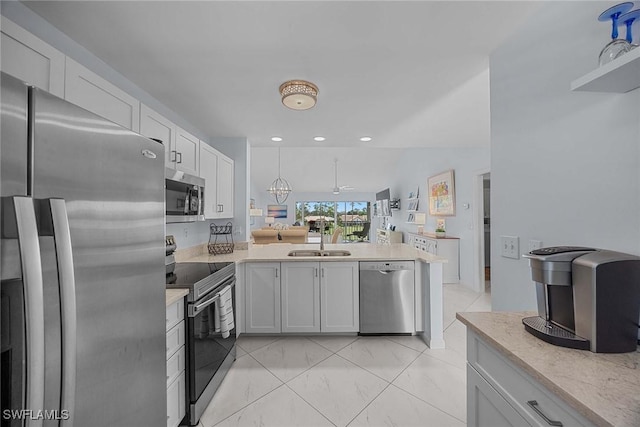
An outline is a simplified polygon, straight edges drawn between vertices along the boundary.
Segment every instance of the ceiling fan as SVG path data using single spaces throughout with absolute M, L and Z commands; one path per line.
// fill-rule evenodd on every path
M 334 159 L 335 167 L 335 184 L 333 190 L 333 194 L 337 195 L 340 194 L 341 189 L 342 190 L 348 191 L 350 190 L 354 190 L 354 187 L 353 187 L 346 185 L 338 186 L 338 159 L 336 158 Z

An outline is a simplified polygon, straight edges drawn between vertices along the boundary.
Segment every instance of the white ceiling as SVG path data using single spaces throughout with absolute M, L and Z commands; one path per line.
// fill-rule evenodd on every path
M 521 1 L 438 1 L 387 2 L 353 1 L 246 2 L 242 1 L 81 1 L 27 1 L 26 5 L 207 135 L 248 138 L 252 146 L 273 146 L 270 136 L 283 136 L 282 147 L 331 147 L 474 147 L 489 146 L 489 93 L 488 54 L 516 29 L 537 4 Z M 290 111 L 280 104 L 278 86 L 288 79 L 308 79 L 319 86 L 318 104 L 313 110 Z M 364 134 L 375 138 L 367 144 L 357 139 Z M 328 139 L 320 144 L 311 138 L 321 134 Z M 333 160 L 325 167 L 332 178 Z

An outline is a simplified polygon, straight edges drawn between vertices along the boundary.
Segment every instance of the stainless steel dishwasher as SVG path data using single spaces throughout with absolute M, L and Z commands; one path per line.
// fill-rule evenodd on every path
M 390 262 L 359 262 L 360 290 L 360 334 L 413 334 L 415 330 L 414 275 L 415 265 L 414 261 L 394 261 Z

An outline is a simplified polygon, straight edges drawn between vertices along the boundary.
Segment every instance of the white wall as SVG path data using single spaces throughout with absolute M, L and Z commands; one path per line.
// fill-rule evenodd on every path
M 599 51 L 608 41 L 611 26 L 597 21 L 598 15 L 613 4 L 609 2 L 548 2 L 491 57 L 491 127 L 492 303 L 495 310 L 535 309 L 534 287 L 526 260 L 499 257 L 498 244 L 501 235 L 520 236 L 520 253 L 527 253 L 529 239 L 542 240 L 543 246 L 566 245 L 582 245 L 617 250 L 634 254 L 640 253 L 639 147 L 640 143 L 640 89 L 624 94 L 570 92 L 570 82 L 597 68 Z
M 479 148 L 435 149 L 423 148 L 425 149 L 408 149 L 404 151 L 395 168 L 396 172 L 390 185 L 392 197 L 401 197 L 401 211 L 392 211 L 391 224 L 396 225 L 396 231 L 404 231 L 404 242 L 408 241 L 407 232 L 417 232 L 417 226 L 406 222 L 409 213 L 406 211 L 408 194 L 415 191 L 419 186 L 419 211 L 427 213 L 427 222 L 424 227 L 425 231 L 432 232 L 436 230 L 436 218 L 428 215 L 427 184 L 428 177 L 450 169 L 454 169 L 454 177 L 456 197 L 456 216 L 445 217 L 447 234 L 460 238 L 460 273 L 461 283 L 469 287 L 474 287 L 474 278 L 477 274 L 473 263 L 474 249 L 474 241 L 473 216 L 476 208 L 473 204 L 474 178 L 480 170 L 487 170 L 490 165 L 490 153 L 489 148 L 483 149 Z M 463 208 L 466 203 L 470 208 Z

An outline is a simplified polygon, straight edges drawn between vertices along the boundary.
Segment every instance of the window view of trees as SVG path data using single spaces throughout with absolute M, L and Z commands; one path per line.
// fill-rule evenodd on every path
M 302 201 L 295 204 L 295 219 L 301 224 L 309 226 L 310 231 L 320 232 L 320 219 L 323 218 L 325 222 L 324 234 L 332 234 L 336 227 L 343 227 L 342 237 L 346 240 L 350 240 L 349 235 L 356 231 L 361 231 L 365 228 L 365 223 L 370 223 L 371 213 L 371 207 L 369 202 L 351 201 L 332 202 L 318 201 Z

